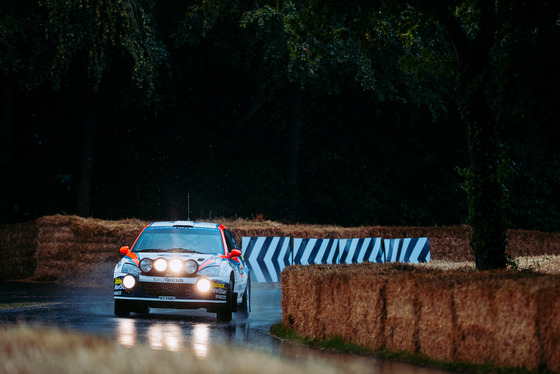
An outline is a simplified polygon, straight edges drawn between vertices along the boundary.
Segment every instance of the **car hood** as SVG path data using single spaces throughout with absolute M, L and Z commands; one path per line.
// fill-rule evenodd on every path
M 140 252 L 136 253 L 138 257 L 138 261 L 147 258 L 153 260 L 155 260 L 159 258 L 163 258 L 167 260 L 178 259 L 183 261 L 192 260 L 196 261 L 199 265 L 199 270 L 205 267 L 215 265 L 219 265 L 224 259 L 216 255 L 202 254 L 196 253 L 188 253 L 166 252 Z

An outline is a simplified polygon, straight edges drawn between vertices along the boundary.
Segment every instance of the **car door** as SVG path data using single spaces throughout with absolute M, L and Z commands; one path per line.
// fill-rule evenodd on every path
M 248 275 L 248 269 L 245 264 L 243 260 L 242 256 L 233 258 L 230 260 L 235 270 L 234 270 L 236 277 L 236 283 L 235 292 L 241 293 L 245 291 Z M 228 229 L 224 230 L 224 235 L 226 239 L 226 243 L 228 247 L 228 254 L 234 249 L 239 249 L 232 233 Z

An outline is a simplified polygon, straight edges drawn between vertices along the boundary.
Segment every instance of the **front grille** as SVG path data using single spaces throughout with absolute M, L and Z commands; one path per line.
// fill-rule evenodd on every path
M 144 294 L 152 296 L 168 296 L 185 297 L 189 297 L 193 294 L 194 290 L 194 284 L 179 284 L 157 283 L 142 283 L 142 289 Z

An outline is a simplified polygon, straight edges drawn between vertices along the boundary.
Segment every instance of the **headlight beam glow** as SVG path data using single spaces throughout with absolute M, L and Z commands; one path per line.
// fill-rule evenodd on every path
M 207 279 L 203 278 L 198 281 L 196 285 L 197 285 L 198 290 L 204 293 L 209 291 L 211 287 L 211 282 Z
M 170 270 L 174 273 L 177 273 L 181 271 L 183 266 L 183 264 L 181 260 L 177 259 L 173 259 L 169 262 L 169 266 Z
M 136 284 L 136 279 L 134 276 L 130 275 L 126 275 L 123 279 L 123 284 L 125 288 L 129 289 L 133 288 Z
M 154 263 L 154 266 L 157 271 L 162 272 L 166 270 L 168 265 L 166 260 L 162 258 L 158 258 Z

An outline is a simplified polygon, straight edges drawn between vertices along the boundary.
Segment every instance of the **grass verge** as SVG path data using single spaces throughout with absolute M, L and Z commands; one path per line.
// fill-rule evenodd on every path
M 348 342 L 339 337 L 335 337 L 328 339 L 309 339 L 301 336 L 292 329 L 286 328 L 281 322 L 272 326 L 270 330 L 270 334 L 280 339 L 295 344 L 305 345 L 312 348 L 321 349 L 333 352 L 363 356 L 368 356 L 388 360 L 403 362 L 418 366 L 435 368 L 457 372 L 489 374 L 489 373 L 504 374 L 553 374 L 550 370 L 541 371 L 532 371 L 525 368 L 521 368 L 503 367 L 490 363 L 482 365 L 459 362 L 453 362 L 436 360 L 421 354 L 402 351 L 394 351 L 386 349 L 373 349 Z
M 335 374 L 342 372 L 350 374 L 365 374 L 371 372 L 369 367 L 356 365 L 336 366 L 326 363 L 303 359 L 291 359 L 268 353 L 235 346 L 212 345 L 208 353 L 201 355 L 193 351 L 191 346 L 178 347 L 177 351 L 161 350 L 154 350 L 143 344 L 136 344 L 130 348 L 120 344 L 114 340 L 99 336 L 45 327 L 34 327 L 0 323 L 0 374 L 72 374 L 76 373 L 87 374 L 121 374 L 178 373 L 188 372 L 194 374 L 235 374 L 239 373 L 250 374 L 314 374 L 318 373 Z

